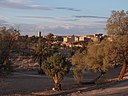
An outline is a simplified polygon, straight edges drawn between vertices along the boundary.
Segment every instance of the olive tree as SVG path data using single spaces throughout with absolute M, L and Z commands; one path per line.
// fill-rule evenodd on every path
M 116 56 L 115 61 L 119 61 L 117 62 L 115 62 L 119 64 L 119 63 L 123 64 L 121 71 L 120 70 L 119 80 L 123 79 L 124 74 L 127 66 L 126 65 L 128 64 L 127 55 L 128 51 L 127 53 L 128 49 L 128 39 L 127 41 L 128 35 L 128 15 L 126 11 L 125 13 L 122 9 L 122 11 L 113 11 L 112 14 L 108 20 L 106 26 L 106 30 L 108 34 L 109 35 L 113 37 L 111 37 L 113 41 L 112 41 L 114 45 L 112 49 L 114 51 L 115 51 Z
M 84 55 L 83 59 L 84 57 L 83 61 L 84 59 L 84 63 L 87 68 L 88 69 L 93 71 L 96 72 L 98 71 L 100 74 L 96 79 L 92 81 L 92 83 L 96 83 L 94 82 L 97 81 L 100 77 L 104 75 L 108 69 L 112 67 L 113 63 L 111 62 L 111 58 L 109 57 L 111 53 L 109 53 L 111 49 L 110 48 L 109 46 L 112 45 L 107 41 L 103 41 L 101 42 L 92 42 L 88 44 L 87 50 L 87 54 L 85 55 Z
M 113 43 L 111 51 L 113 51 L 113 54 L 111 54 L 111 57 L 115 58 L 113 60 L 116 65 L 122 64 L 122 69 L 121 70 L 118 79 L 119 77 L 119 80 L 123 79 L 127 66 L 128 62 L 128 35 L 125 35 L 121 36 L 115 36 L 117 37 L 113 38 L 113 42 L 111 43 Z
M 71 63 L 70 65 L 70 63 L 62 54 L 58 53 L 54 53 L 52 56 L 48 57 L 47 58 L 47 59 L 42 62 L 42 69 L 44 70 L 45 74 L 51 77 L 52 77 L 53 80 L 55 85 L 55 89 L 59 91 L 60 89 L 61 91 L 61 82 L 63 79 L 64 75 L 65 75 L 69 72 L 70 68 Z
M 110 17 L 107 21 L 106 27 L 106 31 L 108 35 L 113 35 L 111 36 L 120 35 L 128 35 L 128 14 L 124 12 L 124 10 L 120 11 L 112 11 L 112 13 Z
M 14 28 L 7 29 L 6 27 L 2 27 L 1 29 L 0 27 L 0 71 L 2 71 L 9 70 L 11 62 L 10 61 L 10 53 L 11 53 L 13 48 L 15 44 L 15 42 L 18 38 L 19 34 L 20 33 L 15 30 L 14 29 Z
M 83 60 L 84 55 L 86 55 L 86 51 L 85 50 L 81 52 L 80 50 L 77 50 L 73 56 L 72 57 L 72 67 L 74 79 L 78 82 L 76 83 L 80 84 L 81 82 L 82 77 L 81 79 L 82 76 L 82 71 L 85 69 L 84 66 L 85 68 Z

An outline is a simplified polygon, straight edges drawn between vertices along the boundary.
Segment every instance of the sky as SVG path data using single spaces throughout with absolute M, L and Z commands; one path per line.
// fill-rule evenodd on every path
M 47 35 L 48 33 L 52 33 L 56 35 L 79 35 L 77 36 L 90 34 L 101 33 L 106 34 L 104 29 L 108 18 L 110 17 L 112 10 L 120 11 L 123 10 L 128 11 L 128 0 L 0 0 L 0 26 L 14 27 L 15 28 L 21 31 L 21 35 L 37 35 L 39 31 L 41 31 L 43 35 Z

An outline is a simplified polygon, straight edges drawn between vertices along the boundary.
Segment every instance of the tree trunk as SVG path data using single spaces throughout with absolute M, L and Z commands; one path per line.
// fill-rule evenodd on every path
M 61 84 L 59 83 L 55 83 L 54 87 L 55 85 L 55 90 L 60 91 L 61 91 Z
M 105 73 L 106 72 L 101 72 L 99 76 L 95 78 L 92 82 L 94 83 L 102 77 Z
M 126 61 L 123 65 L 118 78 L 120 80 L 122 80 L 124 76 L 127 66 L 127 62 Z
M 88 82 L 81 82 L 81 84 L 95 84 L 97 80 L 99 80 L 105 73 L 106 72 L 101 72 L 100 75 L 93 80 Z
M 55 90 L 60 91 L 61 89 L 61 85 L 56 74 L 55 74 L 54 78 L 53 76 Z
M 42 75 L 43 73 L 44 75 L 44 72 L 42 68 L 41 69 L 42 63 L 42 59 L 40 55 L 39 60 L 39 65 L 40 69 L 39 69 L 38 73 Z

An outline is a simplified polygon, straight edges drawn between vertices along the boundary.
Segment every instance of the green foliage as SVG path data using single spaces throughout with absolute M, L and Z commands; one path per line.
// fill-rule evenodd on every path
M 127 56 L 128 52 L 128 35 L 120 35 L 122 36 L 117 36 L 113 37 L 113 43 L 112 41 L 113 45 L 110 47 L 112 47 L 113 55 L 111 54 L 112 57 L 115 57 L 114 60 L 115 63 L 118 64 L 123 64 L 124 62 L 128 62 L 128 54 Z
M 48 58 L 50 54 L 50 51 L 46 45 L 42 44 L 41 44 L 37 46 L 36 46 L 33 51 L 33 57 L 35 62 L 39 62 L 38 63 L 40 67 L 39 74 L 43 74 L 43 70 L 41 68 L 42 63 L 46 58 L 47 60 L 47 56 Z
M 81 82 L 82 72 L 85 68 L 84 64 L 84 60 L 83 59 L 84 55 L 86 55 L 86 51 L 84 50 L 85 51 L 77 50 L 73 56 L 72 57 L 72 62 L 73 68 L 72 69 L 73 71 L 73 75 L 76 82 L 77 80 L 77 83 L 80 83 Z
M 112 41 L 114 45 L 110 46 L 112 47 L 112 50 L 114 54 L 111 54 L 111 57 L 114 58 L 113 61 L 114 63 L 119 64 L 123 64 L 122 69 L 120 72 L 119 79 L 119 80 L 123 79 L 124 74 L 127 66 L 125 65 L 128 64 L 128 55 L 127 57 L 128 51 L 128 38 L 127 40 L 128 36 L 128 14 L 126 13 L 122 10 L 123 11 L 113 11 L 112 14 L 108 20 L 106 27 L 107 33 L 112 36 L 113 41 Z
M 122 10 L 123 11 L 113 11 L 112 14 L 108 20 L 106 26 L 106 30 L 108 35 L 126 35 L 127 34 L 128 36 L 128 14 L 126 13 Z
M 62 54 L 58 53 L 54 53 L 53 55 L 49 57 L 44 61 L 42 63 L 42 69 L 44 70 L 45 74 L 53 78 L 53 79 L 55 83 L 55 87 L 56 89 L 56 84 L 60 84 L 60 83 L 62 80 L 64 76 L 65 75 L 69 72 L 70 68 L 70 66 L 71 66 L 69 61 L 67 60 L 66 59 Z M 57 85 L 57 90 L 60 90 L 60 87 L 59 89 Z
M 81 83 L 82 75 L 82 70 L 84 70 L 80 67 L 79 69 L 79 66 L 75 66 L 74 68 L 73 66 L 73 76 L 76 82 L 79 84 Z
M 55 36 L 51 33 L 50 33 L 45 37 L 47 38 L 38 38 L 38 42 L 37 47 L 36 45 L 33 51 L 33 53 L 34 61 L 38 62 L 40 66 L 40 70 L 44 71 L 41 69 L 42 61 L 43 63 L 45 59 L 46 60 L 49 56 L 50 58 L 51 54 L 55 54 L 53 53 L 58 52 L 58 50 L 59 46 L 58 48 L 59 45 L 55 43 L 54 45 L 53 42 L 53 38 L 54 40 L 53 36 Z
M 107 33 L 114 36 L 112 36 L 113 41 L 111 42 L 115 45 L 111 47 L 113 48 L 111 49 L 115 49 L 112 51 L 116 50 L 115 53 L 117 58 L 115 58 L 116 60 L 119 59 L 117 60 L 122 61 L 121 58 L 124 59 L 128 58 L 126 57 L 125 57 L 127 53 L 127 49 L 128 51 L 127 47 L 128 43 L 127 45 L 128 41 L 127 39 L 128 37 L 128 14 L 126 13 L 122 10 L 123 11 L 113 11 L 112 14 L 108 20 L 106 27 L 107 26 L 106 30 L 107 28 Z
M 49 49 L 50 47 L 51 49 L 52 43 L 54 40 L 53 36 L 55 36 L 51 33 L 49 33 L 46 37 L 46 41 Z
M 2 27 L 0 30 L 0 70 L 1 72 L 8 71 L 11 69 L 10 64 L 11 66 L 10 58 L 10 54 L 12 51 L 15 44 L 15 42 L 18 38 L 19 34 L 20 33 L 16 31 L 12 28 L 8 29 L 6 27 Z
M 72 57 L 72 64 L 75 65 L 81 65 L 85 62 L 83 62 L 83 57 L 86 53 L 86 51 L 77 50 L 73 56 Z
M 73 70 L 75 80 L 79 83 L 80 83 L 82 74 L 82 70 L 90 70 L 96 72 L 98 72 L 96 71 L 100 72 L 100 76 L 97 77 L 94 82 L 100 78 L 109 68 L 113 67 L 114 63 L 114 57 L 112 58 L 113 51 L 111 50 L 112 46 L 112 42 L 106 41 L 103 41 L 99 42 L 90 42 L 88 45 L 86 50 L 82 51 L 79 50 L 77 51 L 76 52 L 72 58 Z M 115 55 L 116 57 L 115 53 L 113 56 Z
M 101 73 L 103 72 L 103 73 L 107 71 L 111 66 L 112 68 L 112 64 L 110 63 L 111 59 L 110 57 L 109 59 L 109 52 L 111 49 L 109 47 L 109 43 L 111 43 L 107 41 L 104 41 L 100 42 L 93 42 L 88 45 L 87 55 L 85 56 L 84 57 L 85 66 L 87 66 L 87 68 L 91 70 L 98 71 Z
M 53 42 L 54 40 L 53 36 L 55 35 L 51 33 L 50 33 L 46 36 L 46 40 L 49 41 Z
M 46 59 L 46 60 L 42 62 L 42 67 L 46 74 L 51 77 L 54 77 L 56 73 L 62 80 L 63 78 L 62 77 L 68 73 L 70 68 L 70 62 L 67 60 L 66 59 L 63 55 L 59 53 L 56 53 L 54 54 Z
M 36 47 L 35 48 L 33 54 L 33 55 L 35 59 L 35 61 L 41 62 L 38 60 L 42 59 L 46 59 L 49 54 L 49 51 L 47 47 L 45 46 L 38 46 Z
M 24 56 L 31 56 L 32 55 L 33 47 L 37 45 L 38 40 L 39 39 L 33 36 L 34 37 L 28 37 L 28 35 L 24 36 L 20 36 L 18 39 L 17 44 L 19 46 L 15 46 L 16 51 L 19 55 Z

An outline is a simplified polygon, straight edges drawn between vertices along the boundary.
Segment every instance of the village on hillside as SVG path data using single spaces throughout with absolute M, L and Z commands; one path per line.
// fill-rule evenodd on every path
M 74 34 L 71 36 L 61 36 L 55 35 L 51 33 L 47 34 L 49 35 L 53 35 L 54 42 L 52 43 L 61 43 L 62 46 L 71 47 L 73 46 L 82 47 L 82 44 L 76 42 L 86 42 L 87 43 L 91 41 L 100 41 L 105 40 L 112 41 L 112 38 L 110 36 L 98 33 L 96 34 L 87 35 L 81 36 L 75 36 Z M 47 38 L 47 36 L 43 36 L 43 33 L 42 35 L 43 32 L 38 32 L 38 36 L 32 35 L 34 36 L 27 36 L 29 35 L 21 36 L 19 37 L 21 38 L 36 39 L 41 38 Z

